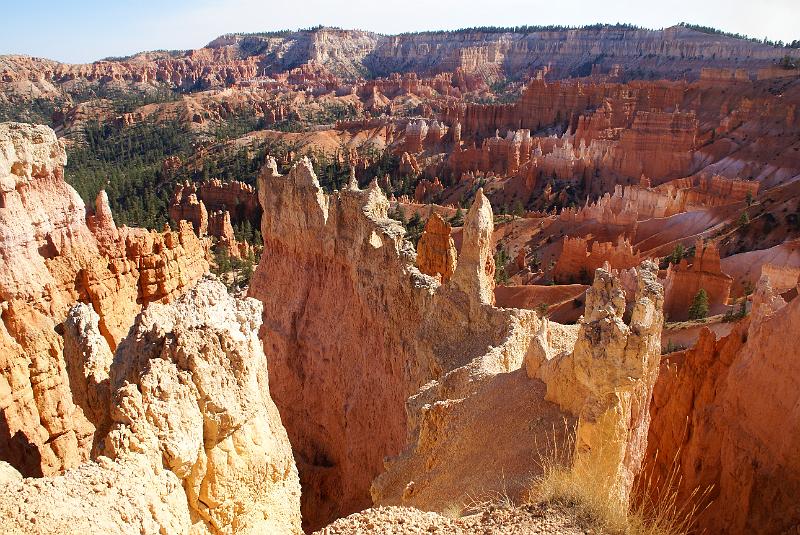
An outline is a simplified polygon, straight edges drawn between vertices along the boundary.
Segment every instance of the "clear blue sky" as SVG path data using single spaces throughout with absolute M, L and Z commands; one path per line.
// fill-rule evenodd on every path
M 325 25 L 370 30 L 382 33 L 492 25 L 503 26 L 560 24 L 567 25 L 624 22 L 652 28 L 666 27 L 682 21 L 711 26 L 760 38 L 788 41 L 800 38 L 800 0 L 557 0 L 193 0 L 0 0 L 3 23 L 0 29 L 0 54 L 18 53 L 70 62 L 87 62 L 109 56 L 126 55 L 144 50 L 200 48 L 216 36 L 231 32 L 249 32 Z

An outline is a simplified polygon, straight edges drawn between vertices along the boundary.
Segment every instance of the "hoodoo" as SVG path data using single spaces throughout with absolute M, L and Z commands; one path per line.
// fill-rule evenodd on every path
M 299 482 L 289 442 L 276 408 L 269 396 L 267 368 L 258 334 L 262 306 L 255 300 L 233 298 L 219 281 L 202 280 L 172 305 L 153 304 L 138 316 L 128 336 L 122 340 L 113 356 L 98 327 L 98 317 L 89 306 L 80 304 L 71 309 L 66 324 L 66 352 L 71 354 L 70 365 L 84 361 L 84 370 L 70 375 L 73 397 L 104 437 L 96 442 L 92 460 L 57 476 L 24 479 L 4 462 L 6 482 L 0 490 L 0 506 L 5 528 L 15 533 L 39 533 L 44 534 L 106 531 L 116 533 L 300 533 Z M 23 510 L 15 505 L 22 501 L 27 505 Z
M 487 198 L 479 191 L 465 218 L 461 249 L 452 279 L 442 283 L 419 272 L 398 224 L 386 218 L 388 201 L 374 183 L 367 190 L 349 189 L 326 195 L 307 161 L 298 163 L 286 176 L 278 174 L 271 159 L 259 177 L 259 193 L 264 213 L 262 228 L 266 246 L 250 292 L 265 303 L 263 339 L 271 370 L 273 396 L 283 415 L 296 452 L 303 488 L 305 521 L 312 527 L 373 503 L 410 505 L 438 512 L 464 502 L 470 495 L 500 490 L 503 484 L 515 497 L 523 494 L 535 469 L 536 442 L 545 443 L 555 424 L 578 419 L 578 457 L 603 455 L 585 462 L 600 466 L 612 494 L 625 505 L 646 444 L 647 404 L 658 367 L 662 293 L 651 265 L 642 265 L 630 328 L 620 320 L 626 300 L 617 280 L 601 269 L 587 303 L 586 327 L 564 347 L 564 363 L 536 355 L 536 340 L 569 328 L 550 323 L 530 311 L 506 310 L 493 307 L 494 267 L 492 247 L 493 215 Z M 540 358 L 542 371 L 528 377 L 522 367 L 526 359 Z M 335 332 L 321 328 L 332 317 L 339 318 Z M 312 393 L 321 389 L 329 393 L 324 400 Z M 500 449 L 495 452 L 482 446 L 494 442 Z M 374 416 L 379 409 L 383 418 L 379 428 Z M 364 344 L 379 335 L 381 343 Z M 383 471 L 385 456 L 393 458 Z M 546 401 L 551 388 L 559 391 Z M 620 436 L 616 429 L 632 429 Z
M 115 226 L 104 194 L 98 195 L 95 213 L 88 216 L 83 201 L 62 177 L 66 158 L 64 145 L 48 127 L 4 122 L 0 126 L 0 240 L 0 290 L 2 317 L 0 328 L 0 393 L 0 457 L 28 476 L 52 475 L 87 460 L 94 441 L 95 430 L 81 406 L 73 401 L 69 379 L 73 372 L 65 361 L 62 341 L 54 328 L 64 320 L 70 307 L 79 300 L 90 303 L 98 316 L 99 331 L 112 349 L 126 334 L 137 313 L 149 302 L 170 302 L 209 269 L 204 245 L 184 225 L 177 231 L 156 232 Z

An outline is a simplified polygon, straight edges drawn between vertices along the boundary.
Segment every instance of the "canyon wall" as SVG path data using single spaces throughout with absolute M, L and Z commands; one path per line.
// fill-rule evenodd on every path
M 698 527 L 710 532 L 775 534 L 791 532 L 800 521 L 796 498 L 800 491 L 800 465 L 796 454 L 799 449 L 800 404 L 798 382 L 800 364 L 791 334 L 800 330 L 800 301 L 796 298 L 787 305 L 772 291 L 767 278 L 761 278 L 754 296 L 752 310 L 747 318 L 737 323 L 729 335 L 717 340 L 711 331 L 704 330 L 694 348 L 671 355 L 663 361 L 653 399 L 648 455 L 649 473 L 658 482 L 666 481 L 675 469 L 680 500 L 690 499 L 693 491 L 710 489 L 707 499 L 697 505 L 709 507 L 700 514 Z
M 264 302 L 263 342 L 270 368 L 272 394 L 284 418 L 295 451 L 303 492 L 304 523 L 309 529 L 371 505 L 405 504 L 436 511 L 462 505 L 471 496 L 505 489 L 517 496 L 527 489 L 540 443 L 548 440 L 556 423 L 579 422 L 580 452 L 602 450 L 602 477 L 607 478 L 609 495 L 626 503 L 633 475 L 638 472 L 647 427 L 646 408 L 659 349 L 661 290 L 649 265 L 641 268 L 641 283 L 631 329 L 644 338 L 608 361 L 610 368 L 621 366 L 633 381 L 586 366 L 582 376 L 573 365 L 541 362 L 542 376 L 527 377 L 523 364 L 536 336 L 547 324 L 532 311 L 494 308 L 493 215 L 488 200 L 479 189 L 464 222 L 460 251 L 450 280 L 442 283 L 415 268 L 415 254 L 398 223 L 387 218 L 389 203 L 375 181 L 362 191 L 353 180 L 344 190 L 324 195 L 308 160 L 302 160 L 283 176 L 271 158 L 258 176 L 265 250 L 248 293 Z M 610 330 L 602 346 L 624 347 L 629 327 Z M 592 391 L 608 413 L 598 421 L 583 401 Z M 590 308 L 605 311 L 610 298 L 601 293 Z M 562 393 L 554 404 L 544 399 L 551 384 Z M 591 322 L 608 322 L 606 312 L 595 312 Z M 610 406 L 606 395 L 608 388 L 620 394 Z M 603 448 L 610 433 L 620 438 Z M 617 290 L 613 298 L 616 306 L 622 292 Z M 613 325 L 622 323 L 615 311 Z M 618 435 L 619 428 L 635 430 Z
M 598 28 L 554 30 L 426 32 L 386 36 L 363 31 L 326 28 L 274 34 L 224 35 L 198 50 L 167 52 L 145 52 L 130 57 L 105 59 L 89 64 L 69 65 L 50 60 L 20 56 L 0 56 L 0 91 L 6 99 L 55 98 L 62 87 L 75 88 L 110 84 L 142 88 L 163 85 L 189 91 L 251 84 L 265 75 L 286 79 L 290 83 L 303 83 L 311 74 L 324 80 L 332 75 L 354 80 L 367 73 L 374 77 L 406 72 L 430 75 L 446 72 L 459 72 L 454 85 L 466 86 L 470 76 L 492 77 L 533 72 L 546 67 L 549 77 L 587 76 L 591 73 L 647 73 L 659 78 L 701 78 L 703 68 L 738 69 L 735 78 L 755 77 L 756 71 L 778 72 L 773 63 L 787 55 L 797 57 L 797 50 L 770 46 L 758 42 L 702 33 L 679 25 L 657 31 L 604 25 Z
M 423 322 L 424 302 L 431 299 L 436 280 L 422 275 L 414 266 L 414 249 L 403 241 L 403 226 L 387 217 L 389 204 L 375 182 L 365 191 L 353 184 L 331 196 L 323 194 L 309 162 L 302 159 L 286 177 L 278 174 L 273 159 L 261 171 L 258 190 L 263 213 L 261 229 L 265 246 L 248 293 L 264 303 L 263 349 L 270 364 L 273 397 L 280 410 L 292 442 L 303 489 L 303 516 L 306 527 L 317 528 L 336 518 L 371 505 L 368 489 L 372 478 L 382 470 L 384 456 L 397 453 L 405 442 L 404 400 L 435 372 L 436 366 L 428 352 L 421 349 L 414 327 Z

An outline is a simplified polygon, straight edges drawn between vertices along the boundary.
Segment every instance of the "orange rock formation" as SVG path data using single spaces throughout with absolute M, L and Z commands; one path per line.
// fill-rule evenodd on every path
M 185 220 L 191 221 L 196 231 L 202 235 L 207 233 L 207 221 L 204 225 L 204 220 L 208 218 L 208 212 L 229 211 L 231 220 L 238 223 L 247 220 L 254 225 L 258 224 L 261 212 L 256 194 L 253 187 L 238 181 L 224 183 L 216 178 L 199 184 L 179 184 L 173 194 L 170 206 L 170 217 L 175 221 Z
M 693 349 L 671 355 L 663 361 L 652 404 L 648 457 L 655 479 L 663 481 L 674 467 L 678 468 L 680 499 L 687 499 L 696 487 L 702 491 L 710 487 L 709 506 L 699 517 L 699 528 L 712 532 L 741 533 L 784 533 L 793 529 L 800 521 L 795 499 L 800 492 L 799 435 L 795 431 L 800 424 L 798 384 L 800 372 L 793 336 L 800 331 L 800 299 L 785 304 L 773 293 L 766 278 L 761 278 L 749 317 L 739 322 L 728 336 L 718 340 L 706 329 Z
M 693 299 L 702 287 L 708 295 L 709 308 L 712 313 L 728 300 L 733 279 L 721 271 L 719 251 L 712 242 L 705 244 L 701 238 L 695 244 L 695 254 L 691 267 L 684 258 L 678 265 L 670 265 L 667 270 L 664 285 L 665 292 L 664 311 L 672 322 L 688 318 L 688 311 Z
M 135 316 L 148 302 L 171 301 L 208 269 L 205 247 L 186 226 L 175 232 L 158 233 L 115 226 L 104 194 L 99 194 L 94 214 L 87 217 L 82 199 L 63 181 L 64 148 L 50 128 L 6 122 L 0 125 L 0 254 L 5 261 L 0 277 L 2 320 L 0 327 L 0 423 L 0 459 L 8 461 L 26 475 L 54 474 L 88 459 L 95 429 L 81 406 L 74 404 L 61 340 L 54 328 L 65 319 L 69 307 L 79 300 L 89 303 L 99 315 L 100 330 L 112 348 L 125 335 Z
M 274 159 L 263 170 L 259 178 L 259 196 L 264 212 L 261 229 L 264 237 L 264 252 L 248 293 L 264 302 L 264 350 L 270 363 L 272 394 L 286 423 L 301 478 L 304 525 L 318 528 L 333 519 L 371 505 L 368 491 L 372 478 L 382 470 L 384 456 L 400 450 L 405 438 L 404 400 L 429 376 L 433 363 L 417 352 L 414 332 L 390 325 L 420 325 L 424 319 L 420 301 L 430 298 L 425 277 L 405 259 L 402 226 L 387 218 L 388 203 L 375 182 L 368 190 L 344 189 L 331 198 L 323 194 L 309 162 L 303 159 L 287 176 L 278 175 Z M 409 277 L 421 280 L 417 289 L 406 288 Z
M 586 278 L 598 268 L 607 263 L 613 268 L 618 270 L 631 268 L 640 264 L 642 260 L 639 254 L 634 252 L 633 248 L 627 240 L 621 239 L 615 244 L 607 242 L 592 241 L 590 249 L 587 238 L 577 237 L 573 238 L 565 237 L 560 255 L 553 270 L 553 277 L 559 281 L 580 281 Z
M 531 380 L 522 368 L 533 339 L 548 325 L 533 312 L 494 308 L 493 215 L 488 200 L 479 189 L 464 222 L 461 249 L 452 277 L 445 283 L 423 274 L 413 265 L 414 255 L 399 223 L 387 218 L 389 203 L 375 182 L 363 191 L 354 183 L 330 196 L 323 193 L 308 161 L 302 160 L 283 176 L 271 158 L 258 177 L 265 251 L 248 292 L 264 302 L 264 349 L 271 366 L 271 389 L 294 447 L 303 489 L 304 522 L 312 529 L 333 518 L 371 505 L 401 503 L 439 511 L 475 492 L 498 490 L 507 484 L 501 473 L 514 474 L 513 494 L 521 493 L 531 472 L 536 439 L 551 435 L 554 422 L 578 419 L 581 456 L 592 450 L 599 469 L 594 475 L 608 481 L 609 497 L 624 505 L 642 457 L 647 422 L 647 402 L 659 356 L 661 289 L 651 265 L 641 267 L 640 284 L 630 329 L 621 322 L 619 283 L 598 271 L 599 289 L 591 303 L 585 344 L 575 347 L 575 363 L 581 363 L 582 375 L 540 354 L 542 374 Z M 599 365 L 601 347 L 629 349 L 610 353 L 609 371 Z M 551 383 L 562 395 L 557 405 L 543 401 Z M 491 439 L 503 444 L 502 453 L 479 446 Z M 609 432 L 618 438 L 606 449 L 600 446 Z M 603 333 L 595 345 L 589 333 Z M 447 227 L 436 220 L 429 230 Z M 588 412 L 605 415 L 594 421 Z M 636 336 L 636 343 L 621 340 Z
M 444 221 L 439 214 L 435 213 L 428 219 L 423 233 L 419 240 L 417 247 L 417 265 L 422 273 L 437 277 L 443 282 L 447 282 L 455 272 L 457 256 L 454 243 L 450 234 L 451 228 L 450 224 Z

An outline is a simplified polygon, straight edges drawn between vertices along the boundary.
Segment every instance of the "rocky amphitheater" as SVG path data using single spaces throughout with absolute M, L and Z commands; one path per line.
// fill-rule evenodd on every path
M 800 305 L 800 65 L 797 52 L 678 26 L 661 31 L 617 29 L 381 36 L 367 32 L 321 29 L 271 36 L 226 35 L 182 57 L 158 53 L 73 66 L 22 56 L 0 56 L 0 104 L 29 106 L 73 94 L 48 125 L 11 121 L 0 123 L 0 522 L 3 533 L 270 534 L 557 534 L 800 533 Z M 103 136 L 177 126 L 195 141 L 184 152 L 158 156 L 154 185 L 163 220 L 135 211 L 108 176 L 89 184 L 75 165 L 100 143 L 95 124 L 107 124 Z M 113 96 L 80 101 L 78 89 L 107 86 L 131 92 L 170 88 L 177 96 L 120 113 Z M 333 106 L 352 106 L 358 117 L 313 122 Z M 592 38 L 605 52 L 584 68 Z M 257 115 L 258 127 L 238 133 L 238 120 Z M 265 56 L 275 60 L 271 76 L 258 74 Z M 500 84 L 511 71 L 527 72 L 527 79 Z M 232 179 L 220 163 L 239 155 Z M 314 52 L 296 66 L 299 42 Z M 213 138 L 224 125 L 236 134 Z M 499 100 L 505 86 L 514 101 Z

